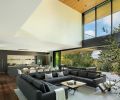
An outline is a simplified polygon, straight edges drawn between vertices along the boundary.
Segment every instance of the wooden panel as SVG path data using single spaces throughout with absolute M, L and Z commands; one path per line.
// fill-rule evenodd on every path
M 95 10 L 92 11 L 88 13 L 84 16 L 84 22 L 85 24 L 95 21 Z
M 74 9 L 80 12 L 81 13 L 82 13 L 90 9 L 103 2 L 107 0 L 58 0 L 60 1 Z
M 97 19 L 100 19 L 105 17 L 106 16 L 110 15 L 111 13 L 111 3 L 109 3 L 105 4 L 105 5 L 100 7 L 96 10 L 97 12 Z
M 115 13 L 119 11 L 120 11 L 120 0 L 113 0 L 113 12 Z

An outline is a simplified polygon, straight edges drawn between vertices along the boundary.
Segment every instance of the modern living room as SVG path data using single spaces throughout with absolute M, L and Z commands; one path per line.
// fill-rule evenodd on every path
M 0 19 L 0 62 L 0 100 L 120 100 L 120 19 L 119 21 L 120 13 L 120 0 L 16 0 L 2 0 L 0 3 L 0 10 L 1 14 Z

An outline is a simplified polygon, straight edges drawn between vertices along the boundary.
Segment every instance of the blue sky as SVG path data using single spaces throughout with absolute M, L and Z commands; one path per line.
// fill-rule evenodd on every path
M 98 20 L 97 21 L 97 36 L 101 36 L 110 34 L 111 32 L 111 15 L 110 15 L 108 16 L 107 16 Z M 84 26 L 85 31 L 85 34 L 88 34 L 86 35 L 85 36 L 85 39 L 91 38 L 95 36 L 95 22 L 90 22 L 92 23 L 89 23 Z M 114 13 L 113 16 L 113 27 L 118 27 L 118 26 L 120 23 L 120 12 L 116 12 L 118 13 Z

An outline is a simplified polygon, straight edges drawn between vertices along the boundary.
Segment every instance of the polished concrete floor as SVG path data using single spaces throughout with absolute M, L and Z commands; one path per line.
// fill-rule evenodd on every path
M 78 88 L 78 92 L 77 90 L 74 95 L 71 95 L 71 93 L 69 93 L 69 97 L 68 100 L 120 100 L 120 96 L 116 95 L 114 91 L 112 92 L 102 93 L 99 88 L 94 88 L 86 86 L 81 86 L 83 87 Z M 24 96 L 20 91 L 19 89 L 15 89 L 16 87 L 15 77 L 13 77 L 6 75 L 0 75 L 0 100 L 27 100 Z M 107 73 L 106 72 L 107 76 L 111 78 L 114 75 L 110 76 L 111 75 L 110 73 Z M 72 92 L 71 90 L 70 92 Z
M 70 95 L 69 93 L 69 99 L 67 100 L 120 100 L 120 97 L 119 96 L 115 94 L 110 92 L 104 93 L 103 93 L 98 89 L 100 88 L 95 88 L 97 89 L 86 86 L 82 86 L 84 87 L 80 87 L 77 92 L 73 95 Z
M 74 91 L 70 91 L 68 96 L 68 100 L 120 100 L 120 96 L 118 94 L 114 94 L 117 92 L 115 90 L 111 90 L 113 91 L 111 92 L 102 93 L 99 88 L 94 88 L 87 86 L 83 86 L 79 88 L 78 89 L 73 96 L 72 93 Z M 20 100 L 27 100 L 24 96 L 20 91 L 19 89 L 16 89 L 15 92 L 18 96 Z M 119 81 L 119 77 L 115 75 L 113 75 L 109 73 L 103 73 L 107 75 L 108 79 L 118 79 Z
M 105 93 L 100 93 L 102 92 L 98 89 L 93 88 L 86 86 L 82 86 L 84 87 L 80 87 L 78 90 L 78 92 L 77 90 L 73 96 L 72 93 L 74 91 L 70 91 L 68 96 L 68 100 L 120 100 L 120 97 L 117 95 L 109 92 Z M 27 100 L 25 96 L 23 95 L 19 89 L 15 89 L 15 92 L 18 96 L 19 100 Z

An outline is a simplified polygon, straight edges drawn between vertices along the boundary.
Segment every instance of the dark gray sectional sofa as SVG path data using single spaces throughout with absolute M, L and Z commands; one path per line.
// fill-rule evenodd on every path
M 19 88 L 24 95 L 28 100 L 56 100 L 56 95 L 54 90 L 59 88 L 59 87 L 47 82 L 41 81 L 43 80 L 38 80 L 34 78 L 33 79 L 30 75 L 26 75 L 22 74 L 24 75 L 19 76 L 18 75 L 16 80 L 18 88 Z M 65 93 L 67 99 L 68 97 L 67 88 L 65 88 Z
M 37 73 L 31 74 L 31 76 L 40 80 L 42 80 L 46 82 L 48 82 L 55 85 L 57 84 L 57 85 L 64 81 L 70 80 L 74 80 L 83 82 L 87 83 L 88 86 L 97 87 L 99 83 L 105 82 L 106 80 L 106 75 L 101 74 L 101 72 L 87 71 L 83 70 L 69 69 L 70 70 L 65 70 L 63 71 L 64 75 L 63 77 L 58 77 L 57 72 L 59 71 L 54 71 L 52 72 L 53 78 L 49 79 L 45 79 L 45 73 L 49 73 L 51 72 L 47 72 Z
M 29 100 L 56 100 L 56 95 L 54 91 L 56 89 L 60 87 L 60 83 L 64 81 L 70 80 L 74 80 L 84 82 L 88 85 L 93 87 L 97 87 L 99 83 L 105 82 L 106 80 L 106 76 L 102 74 L 100 73 L 102 72 L 87 71 L 72 69 L 68 69 L 63 71 L 64 75 L 63 77 L 58 77 L 58 76 L 57 72 L 60 72 L 58 71 L 49 72 L 33 73 L 29 75 L 22 75 L 17 77 L 17 85 L 23 93 L 28 99 Z M 52 73 L 53 78 L 47 79 L 45 79 L 45 73 Z M 66 87 L 65 89 L 66 99 L 68 96 L 68 92 Z M 42 85 L 43 83 L 44 85 L 44 86 Z

